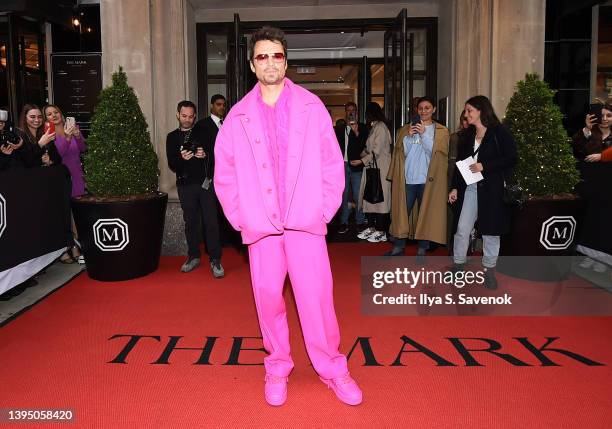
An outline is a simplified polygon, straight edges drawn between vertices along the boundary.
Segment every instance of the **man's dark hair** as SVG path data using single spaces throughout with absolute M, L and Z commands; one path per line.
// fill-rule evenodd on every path
M 197 109 L 194 103 L 190 101 L 186 100 L 182 100 L 184 101 L 179 102 L 177 106 L 177 112 L 180 112 L 181 108 L 185 107 L 189 108 L 193 108 L 194 112 L 197 113 Z
M 280 29 L 275 27 L 268 26 L 264 26 L 252 34 L 249 43 L 249 49 L 251 62 L 254 57 L 254 50 L 255 44 L 259 41 L 270 40 L 268 41 L 278 42 L 282 44 L 285 57 L 287 60 L 287 43 L 284 32 Z
M 219 94 L 216 94 L 211 97 L 210 104 L 214 104 L 217 100 L 221 99 L 225 101 L 226 101 L 226 99 L 223 95 Z
M 346 103 L 344 107 L 345 107 L 345 112 L 347 108 L 349 106 L 354 106 L 357 111 L 357 104 L 354 102 L 350 101 Z

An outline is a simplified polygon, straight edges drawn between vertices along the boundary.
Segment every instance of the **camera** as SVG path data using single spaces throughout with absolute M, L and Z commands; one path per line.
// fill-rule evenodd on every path
M 4 130 L 0 131 L 0 146 L 3 146 L 9 144 L 18 144 L 20 139 L 18 135 L 12 131 L 10 130 Z

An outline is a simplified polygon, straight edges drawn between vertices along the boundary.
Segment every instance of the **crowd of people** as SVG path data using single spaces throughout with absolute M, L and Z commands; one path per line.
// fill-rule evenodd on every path
M 344 161 L 344 189 L 338 214 L 339 234 L 349 233 L 349 215 L 353 207 L 357 237 L 368 242 L 392 242 L 386 256 L 404 255 L 407 239 L 417 240 L 417 261 L 422 262 L 431 243 L 451 246 L 455 269 L 462 269 L 476 225 L 483 242 L 483 267 L 489 272 L 487 285 L 494 288 L 496 283 L 493 271 L 499 254 L 500 237 L 510 231 L 510 213 L 502 200 L 504 182 L 512 175 L 516 160 L 516 143 L 507 128 L 500 123 L 489 100 L 483 96 L 469 98 L 460 116 L 458 130 L 451 134 L 447 128 L 435 120 L 436 102 L 427 96 L 416 99 L 414 106 L 416 113 L 409 123 L 399 129 L 393 142 L 387 119 L 377 102 L 367 103 L 364 123 L 358 121 L 358 107 L 353 101 L 345 104 L 345 118 L 337 122 L 334 130 Z M 188 256 L 180 271 L 189 272 L 200 265 L 200 222 L 204 227 L 204 236 L 214 277 L 222 278 L 220 224 L 225 218 L 219 208 L 214 189 L 214 143 L 226 113 L 226 98 L 219 94 L 211 97 L 210 116 L 198 121 L 195 103 L 183 100 L 176 109 L 179 127 L 167 136 L 167 154 L 169 168 L 177 174 L 177 189 L 183 211 Z M 0 110 L 0 170 L 57 166 L 64 166 L 69 173 L 72 197 L 84 196 L 86 189 L 80 156 L 86 149 L 85 140 L 73 118 L 65 118 L 58 106 L 48 105 L 42 109 L 34 104 L 26 104 L 21 111 L 17 127 L 7 127 L 8 112 Z M 601 225 L 610 213 L 608 198 L 600 192 L 597 185 L 608 179 L 606 170 L 596 168 L 599 164 L 612 161 L 612 138 L 610 131 L 612 108 L 609 102 L 602 102 L 601 119 L 587 113 L 584 128 L 573 137 L 572 144 L 582 179 L 576 190 L 588 203 L 586 224 Z M 599 227 L 583 229 L 577 249 L 587 256 L 579 266 L 602 273 L 612 262 L 612 237 Z M 373 204 L 365 199 L 366 170 L 376 168 L 380 171 L 383 199 Z M 67 251 L 59 258 L 62 263 L 84 262 L 79 248 L 77 231 L 71 218 Z M 468 185 L 455 166 L 455 162 L 471 156 L 474 161 L 469 170 L 483 175 L 483 180 Z
M 376 102 L 366 106 L 366 124 L 357 124 L 353 118 L 358 106 L 351 102 L 345 106 L 346 117 L 336 124 L 336 134 L 345 162 L 346 178 L 338 234 L 346 234 L 350 229 L 348 223 L 351 194 L 354 204 L 357 238 L 371 242 L 392 241 L 392 246 L 385 256 L 404 256 L 407 239 L 416 240 L 416 260 L 422 263 L 431 243 L 450 246 L 453 257 L 453 270 L 463 270 L 469 248 L 477 233 L 482 239 L 483 249 L 482 265 L 485 272 L 485 287 L 497 288 L 495 272 L 502 236 L 511 232 L 511 209 L 503 200 L 504 185 L 512 179 L 517 160 L 517 148 L 513 137 L 497 116 L 489 99 L 483 96 L 476 96 L 467 100 L 460 117 L 458 130 L 450 135 L 447 128 L 435 120 L 435 101 L 426 96 L 417 99 L 415 105 L 416 115 L 396 133 L 395 144 L 391 146 L 387 122 Z M 600 102 L 601 113 L 585 115 L 585 128 L 573 137 L 572 145 L 582 179 L 575 189 L 588 205 L 576 250 L 586 256 L 579 266 L 602 273 L 612 264 L 612 236 L 609 229 L 601 228 L 612 213 L 612 201 L 608 193 L 601 193 L 601 185 L 610 182 L 610 170 L 604 163 L 612 161 L 612 138 L 610 131 L 612 112 L 610 102 Z M 379 168 L 385 200 L 371 205 L 364 199 L 365 169 Z M 481 173 L 482 179 L 469 184 L 456 166 L 456 161 L 470 159 L 469 168 L 472 174 Z
M 471 97 L 465 104 L 465 110 L 461 113 L 459 130 L 451 135 L 447 128 L 435 120 L 436 102 L 426 95 L 415 102 L 416 115 L 398 131 L 393 145 L 387 121 L 379 105 L 371 101 L 366 108 L 366 124 L 356 124 L 351 114 L 357 109 L 354 103 L 346 104 L 346 120 L 336 125 L 336 135 L 345 159 L 346 180 L 341 212 L 341 225 L 337 233 L 344 234 L 349 231 L 347 195 L 352 194 L 356 206 L 357 238 L 371 242 L 392 241 L 391 249 L 384 256 L 404 256 L 408 238 L 417 241 L 416 259 L 422 263 L 431 243 L 447 246 L 452 229 L 453 270 L 463 270 L 472 234 L 478 219 L 478 230 L 483 239 L 483 266 L 485 270 L 485 287 L 497 288 L 494 271 L 499 253 L 500 236 L 508 232 L 510 225 L 510 211 L 503 201 L 504 181 L 512 176 L 517 159 L 515 142 L 507 128 L 500 123 L 488 98 L 481 96 Z M 371 167 L 379 170 L 383 193 L 383 200 L 372 205 L 364 197 L 367 172 Z M 468 184 L 465 178 L 455 166 L 455 161 L 470 158 L 472 162 L 469 167 L 472 174 L 481 173 L 482 179 Z M 449 216 L 447 207 L 450 202 L 454 216 Z M 366 173 L 350 171 L 362 167 Z M 352 176 L 358 176 L 361 180 L 355 181 Z
M 8 127 L 8 112 L 0 110 L 0 171 L 32 168 L 53 167 L 65 169 L 71 188 L 71 192 L 66 194 L 70 197 L 76 197 L 84 195 L 86 191 L 83 171 L 80 154 L 86 150 L 85 140 L 73 117 L 65 117 L 58 106 L 48 104 L 42 109 L 34 104 L 25 104 L 20 113 L 17 127 Z M 80 249 L 77 232 L 72 215 L 66 222 L 67 250 L 59 258 L 60 262 L 68 264 L 78 262 L 82 264 L 85 262 Z
M 462 269 L 476 226 L 483 242 L 483 266 L 489 273 L 487 286 L 496 287 L 494 270 L 499 253 L 500 237 L 510 231 L 510 213 L 502 200 L 504 181 L 512 176 L 517 157 L 514 139 L 506 127 L 501 124 L 489 100 L 483 96 L 470 97 L 460 115 L 458 130 L 451 134 L 447 128 L 435 120 L 436 102 L 425 95 L 414 102 L 416 114 L 409 123 L 399 129 L 393 142 L 387 119 L 378 103 L 370 102 L 365 109 L 365 123 L 359 122 L 357 104 L 349 101 L 345 106 L 345 118 L 337 122 L 334 130 L 344 161 L 344 189 L 338 214 L 339 234 L 349 233 L 349 215 L 353 207 L 357 237 L 368 242 L 392 242 L 391 247 L 385 256 L 404 256 L 407 239 L 415 240 L 417 261 L 422 262 L 431 243 L 451 246 L 455 269 Z M 179 127 L 168 135 L 166 149 L 169 168 L 177 175 L 177 189 L 183 211 L 188 257 L 180 270 L 188 273 L 200 265 L 200 222 L 204 227 L 204 236 L 214 277 L 221 278 L 224 274 L 221 259 L 220 218 L 226 219 L 219 208 L 214 188 L 214 143 L 226 113 L 226 98 L 218 94 L 211 97 L 210 116 L 198 121 L 195 103 L 184 100 L 176 107 Z M 64 166 L 69 173 L 72 197 L 84 196 L 86 189 L 80 156 L 86 149 L 85 140 L 73 118 L 65 118 L 58 106 L 48 105 L 42 109 L 34 104 L 26 104 L 21 111 L 17 127 L 7 127 L 8 112 L 0 110 L 0 171 L 10 169 Z M 606 170 L 596 168 L 599 164 L 612 161 L 612 138 L 610 131 L 612 108 L 609 102 L 602 102 L 601 119 L 587 113 L 584 128 L 573 137 L 572 144 L 582 179 L 576 190 L 588 203 L 586 225 L 601 225 L 610 213 L 608 198 L 600 192 L 597 185 L 608 179 Z M 587 256 L 579 266 L 602 273 L 612 262 L 612 237 L 599 227 L 583 229 L 577 250 Z M 367 169 L 379 169 L 383 200 L 374 204 L 364 199 Z M 71 218 L 67 250 L 59 260 L 65 263 L 84 262 L 79 248 L 77 231 Z M 467 184 L 454 163 L 469 157 L 474 160 L 469 170 L 483 175 L 482 181 Z

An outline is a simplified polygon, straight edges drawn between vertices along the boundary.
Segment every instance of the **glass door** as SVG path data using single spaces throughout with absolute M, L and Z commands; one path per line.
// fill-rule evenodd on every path
M 239 14 L 234 14 L 234 21 L 232 30 L 229 37 L 228 56 L 227 68 L 228 84 L 228 103 L 230 107 L 237 103 L 250 89 L 249 83 L 252 82 L 248 56 L 247 39 L 244 35 L 240 20 Z
M 385 103 L 385 114 L 390 122 L 392 132 L 394 133 L 410 120 L 410 101 L 413 97 L 414 73 L 413 67 L 414 54 L 412 34 L 407 33 L 407 12 L 405 8 L 398 15 L 392 28 L 385 32 L 384 41 L 384 62 L 385 84 L 384 93 Z

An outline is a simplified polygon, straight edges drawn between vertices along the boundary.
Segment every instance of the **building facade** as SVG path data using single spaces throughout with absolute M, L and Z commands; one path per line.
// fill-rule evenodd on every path
M 397 128 L 409 119 L 411 98 L 428 94 L 439 101 L 439 118 L 453 130 L 466 99 L 479 93 L 490 97 L 498 115 L 502 117 L 516 82 L 532 71 L 544 76 L 556 91 L 570 129 L 583 119 L 577 113 L 592 96 L 609 90 L 610 65 L 600 64 L 609 60 L 608 32 L 593 24 L 590 38 L 586 38 L 570 21 L 587 13 L 595 25 L 610 12 L 610 2 L 590 0 L 584 2 L 545 0 L 334 0 L 327 2 L 311 0 L 282 1 L 224 0 L 60 0 L 52 7 L 44 0 L 14 0 L 0 6 L 1 83 L 7 83 L 0 93 L 0 106 L 8 107 L 15 116 L 23 103 L 33 101 L 42 104 L 56 100 L 50 63 L 53 55 L 92 53 L 101 55 L 101 85 L 109 85 L 112 73 L 122 66 L 136 92 L 149 127 L 160 165 L 160 190 L 170 193 L 171 200 L 177 201 L 174 174 L 168 169 L 165 153 L 165 135 L 177 126 L 175 112 L 177 101 L 191 99 L 199 106 L 199 116 L 206 116 L 211 94 L 222 93 L 232 104 L 254 84 L 246 59 L 246 45 L 250 32 L 264 24 L 276 25 L 286 31 L 289 41 L 289 77 L 320 95 L 334 119 L 341 114 L 344 101 L 357 101 L 362 111 L 367 101 L 378 101 Z M 589 74 L 584 80 L 584 66 Z M 589 56 L 579 55 L 587 49 Z

